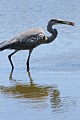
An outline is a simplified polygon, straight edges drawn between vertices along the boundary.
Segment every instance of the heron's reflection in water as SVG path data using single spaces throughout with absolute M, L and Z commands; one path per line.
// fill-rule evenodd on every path
M 32 102 L 30 103 L 34 103 L 34 101 L 36 105 L 38 103 L 43 105 L 45 101 L 46 102 L 48 106 L 47 99 L 48 99 L 52 106 L 52 108 L 60 104 L 60 99 L 59 95 L 60 95 L 59 91 L 57 90 L 57 86 L 55 85 L 44 85 L 34 84 L 34 82 L 30 74 L 30 72 L 28 72 L 28 76 L 30 80 L 30 82 L 28 83 L 21 83 L 17 80 L 14 80 L 12 77 L 11 72 L 10 77 L 11 79 L 14 84 L 13 84 L 10 86 L 1 86 L 0 88 L 2 93 L 8 95 L 8 97 L 18 98 L 23 100 L 30 101 Z

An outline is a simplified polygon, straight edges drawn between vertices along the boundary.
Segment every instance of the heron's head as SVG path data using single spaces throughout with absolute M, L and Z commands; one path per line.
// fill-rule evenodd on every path
M 74 26 L 76 24 L 74 22 L 64 21 L 56 19 L 51 19 L 48 23 L 48 24 L 55 25 L 60 24 L 64 24 Z

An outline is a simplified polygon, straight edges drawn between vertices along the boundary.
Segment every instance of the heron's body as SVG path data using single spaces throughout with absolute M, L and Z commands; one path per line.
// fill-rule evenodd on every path
M 23 50 L 28 50 L 32 49 L 41 44 L 44 43 L 45 37 L 43 30 L 39 28 L 35 29 L 31 29 L 21 33 L 17 36 L 9 41 L 6 41 L 0 44 L 0 50 L 8 49 Z
M 10 62 L 13 70 L 14 67 L 11 59 L 11 56 L 17 52 L 17 51 L 22 50 L 29 50 L 29 54 L 27 62 L 27 70 L 29 70 L 29 61 L 32 50 L 36 47 L 41 44 L 46 44 L 51 42 L 56 38 L 57 34 L 57 30 L 52 28 L 53 25 L 58 24 L 65 24 L 72 25 L 73 27 L 74 23 L 65 21 L 62 21 L 53 19 L 49 21 L 48 24 L 47 29 L 49 33 L 50 31 L 51 35 L 50 37 L 45 36 L 45 35 L 42 29 L 40 28 L 31 29 L 21 33 L 19 35 L 8 41 L 3 41 L 5 42 L 0 43 L 0 51 L 3 51 L 5 49 L 14 49 L 15 51 L 11 54 L 8 56 Z

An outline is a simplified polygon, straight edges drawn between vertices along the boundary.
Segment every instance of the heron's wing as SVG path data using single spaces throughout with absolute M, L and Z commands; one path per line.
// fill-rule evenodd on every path
M 36 28 L 34 29 L 30 29 L 19 34 L 17 37 L 22 40 L 26 38 L 28 38 L 32 36 L 34 36 L 40 33 L 43 34 L 44 34 L 43 30 L 40 28 Z
M 35 43 L 41 40 L 43 40 L 44 36 L 44 34 L 42 33 L 38 33 L 36 34 L 34 36 L 34 34 L 30 36 L 27 36 L 22 39 L 20 39 L 20 42 L 24 43 L 22 42 L 29 43 L 29 42 L 32 43 L 30 42 L 34 43 L 35 41 Z
M 29 30 L 28 30 L 22 33 L 15 38 L 14 37 L 12 41 L 11 42 L 11 46 L 10 44 L 11 49 L 20 49 L 18 50 L 25 49 L 32 49 L 39 45 L 43 43 L 44 41 L 45 36 L 43 31 L 41 30 L 43 29 L 31 29 Z
M 43 43 L 44 39 L 44 34 L 40 33 L 38 33 L 36 34 L 34 36 L 34 34 L 30 36 L 25 37 L 22 39 L 20 39 L 20 43 L 26 47 L 27 49 L 31 49 L 34 48 L 39 45 Z

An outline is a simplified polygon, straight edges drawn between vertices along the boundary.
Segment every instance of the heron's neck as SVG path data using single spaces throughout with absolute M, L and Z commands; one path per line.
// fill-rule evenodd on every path
M 52 24 L 48 24 L 47 27 L 47 31 L 51 33 L 52 35 L 49 37 L 48 38 L 46 41 L 46 43 L 50 43 L 51 42 L 56 38 L 58 33 L 57 30 L 52 28 L 53 25 Z
M 48 24 L 47 27 L 47 31 L 51 33 L 52 35 L 54 33 L 54 29 L 52 27 L 53 25 L 52 24 Z

